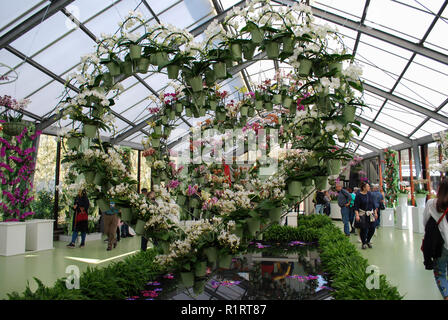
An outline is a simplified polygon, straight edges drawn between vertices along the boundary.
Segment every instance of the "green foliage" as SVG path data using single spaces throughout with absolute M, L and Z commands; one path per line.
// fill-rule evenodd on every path
M 31 210 L 36 213 L 32 218 L 39 219 L 52 219 L 54 215 L 54 198 L 52 193 L 46 190 L 42 190 L 37 192 L 36 198 L 31 204 Z

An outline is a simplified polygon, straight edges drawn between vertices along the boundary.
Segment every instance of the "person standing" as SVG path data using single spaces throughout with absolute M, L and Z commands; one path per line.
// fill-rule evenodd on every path
M 325 201 L 324 196 L 325 196 L 323 191 L 319 190 L 316 191 L 315 200 L 315 214 L 323 214 L 324 212 Z
M 338 193 L 338 204 L 341 209 L 341 214 L 344 225 L 344 231 L 345 235 L 349 237 L 350 235 L 349 221 L 350 209 L 351 195 L 346 190 L 342 188 L 342 184 L 340 182 L 336 184 L 336 190 Z
M 332 215 L 331 214 L 331 208 L 330 203 L 331 199 L 328 191 L 325 191 L 324 194 L 324 199 L 325 203 L 324 208 L 324 213 L 328 216 Z
M 448 300 L 448 283 L 447 279 L 448 259 L 448 215 L 444 215 L 446 217 L 439 222 L 438 227 L 444 243 L 442 247 L 441 256 L 434 261 L 434 267 L 433 271 L 436 284 L 444 300 Z M 448 179 L 443 179 L 440 184 L 437 193 L 437 198 L 428 200 L 424 212 L 423 223 L 425 227 L 430 217 L 431 217 L 437 222 L 448 208 Z
M 374 203 L 374 205 L 377 209 L 377 213 L 378 217 L 376 221 L 376 226 L 377 230 L 379 228 L 380 220 L 381 204 L 385 205 L 384 204 L 384 198 L 382 194 L 379 190 L 379 186 L 378 185 L 374 185 L 373 188 L 372 196 Z
M 358 224 L 360 228 L 360 236 L 362 244 L 362 249 L 366 249 L 366 247 L 372 248 L 370 241 L 374 234 L 376 229 L 377 209 L 374 205 L 373 198 L 370 191 L 370 186 L 367 182 L 362 182 L 360 187 L 360 191 L 356 195 L 354 206 L 356 218 L 355 219 Z
M 117 234 L 118 218 L 119 211 L 115 206 L 115 202 L 111 201 L 110 202 L 110 206 L 109 210 L 105 211 L 104 214 L 104 226 L 105 232 L 108 237 L 108 244 L 107 251 L 113 250 L 112 249 L 112 245 L 114 249 L 117 245 L 116 232 Z
M 73 218 L 72 229 L 73 233 L 71 242 L 66 246 L 70 248 L 74 248 L 79 233 L 81 233 L 81 241 L 80 248 L 84 248 L 85 244 L 86 235 L 88 230 L 88 212 L 90 204 L 88 199 L 87 194 L 85 189 L 80 189 L 76 198 L 75 199 L 73 208 L 74 210 L 74 214 Z
M 350 233 L 353 234 L 355 233 L 355 229 L 353 225 L 354 221 L 355 214 L 354 211 L 354 203 L 355 195 L 352 188 L 347 188 L 348 193 L 349 192 L 351 199 L 349 207 L 349 219 L 350 229 Z

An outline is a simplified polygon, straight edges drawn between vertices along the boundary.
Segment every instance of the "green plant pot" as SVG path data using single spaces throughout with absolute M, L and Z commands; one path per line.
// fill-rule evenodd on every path
M 329 64 L 329 67 L 330 71 L 336 70 L 336 75 L 339 75 L 341 73 L 342 69 L 342 62 L 336 62 Z
M 235 227 L 235 231 L 234 229 L 233 234 L 234 234 L 238 237 L 241 238 L 243 238 L 243 231 L 244 231 L 243 227 Z
M 280 219 L 282 215 L 282 209 L 281 207 L 279 208 L 274 208 L 269 210 L 269 219 L 274 222 L 280 222 Z
M 104 212 L 110 209 L 110 204 L 108 200 L 102 198 L 97 200 L 97 204 L 102 212 Z
M 270 111 L 274 110 L 273 109 L 273 103 L 271 102 L 268 102 L 264 103 L 265 110 Z
M 283 43 L 283 49 L 282 51 L 287 54 L 293 54 L 294 50 L 295 41 L 290 37 L 283 37 L 282 41 Z
M 95 108 L 93 110 L 92 115 L 95 117 L 99 117 L 97 118 L 101 117 L 102 112 L 103 114 L 104 108 L 100 106 L 95 106 Z
M 189 207 L 192 208 L 197 208 L 199 207 L 199 203 L 198 199 L 194 198 L 190 198 L 189 201 Z
M 167 66 L 168 78 L 171 79 L 177 79 L 178 77 L 179 71 L 180 69 L 178 65 L 169 65 Z
M 226 119 L 226 113 L 224 112 L 217 112 L 216 115 L 217 120 L 220 121 L 225 121 Z
M 304 180 L 303 180 L 302 184 L 303 186 L 309 188 L 307 187 L 312 187 L 313 185 L 313 179 L 309 178 L 308 178 Z
M 205 286 L 206 282 L 205 280 L 200 280 L 202 281 L 195 281 L 193 288 L 193 291 L 195 295 L 203 294 Z
M 339 174 L 340 169 L 341 165 L 341 161 L 338 159 L 331 159 L 327 161 L 327 168 L 330 175 L 335 175 Z
M 150 60 L 147 58 L 143 57 L 139 59 L 137 65 L 137 72 L 140 73 L 147 73 L 150 64 Z
M 198 277 L 202 277 L 206 275 L 207 266 L 207 262 L 205 261 L 201 261 L 196 263 L 194 268 L 195 270 L 195 276 Z
M 255 236 L 256 232 L 258 232 L 260 229 L 260 220 L 259 220 L 255 218 L 248 218 L 246 221 L 248 226 L 249 232 L 251 236 Z
M 242 49 L 241 44 L 237 43 L 233 43 L 232 45 L 231 43 L 231 51 L 233 60 L 237 61 L 241 61 L 242 59 Z
M 186 196 L 182 195 L 177 195 L 177 203 L 179 206 L 183 206 L 185 204 L 186 200 Z
M 160 67 L 167 64 L 169 61 L 168 56 L 166 52 L 158 52 L 157 51 L 156 56 L 157 65 Z
M 107 67 L 111 76 L 113 77 L 117 76 L 121 74 L 120 65 L 114 62 L 110 62 L 106 64 Z
M 162 250 L 162 251 L 164 254 L 168 254 L 170 251 L 170 243 L 166 241 L 159 241 L 158 244 Z
M 160 177 L 156 176 L 153 176 L 152 179 L 154 184 L 156 185 L 160 185 L 161 180 Z
M 204 249 L 204 252 L 207 257 L 208 261 L 211 263 L 213 263 L 217 261 L 217 251 L 216 247 L 211 247 Z
M 176 114 L 175 110 L 169 110 L 168 112 L 168 116 L 169 120 L 175 120 L 176 118 Z
M 244 43 L 243 50 L 243 54 L 245 59 L 248 60 L 252 60 L 256 48 L 256 44 L 250 42 L 245 44 Z
M 225 254 L 226 255 L 220 255 L 218 260 L 218 264 L 219 268 L 228 269 L 230 268 L 232 261 L 232 257 L 234 256 Z
M 151 54 L 149 58 L 150 60 L 150 64 L 154 65 L 155 67 L 157 64 L 157 54 L 155 53 L 153 54 Z
M 142 51 L 142 47 L 139 45 L 131 44 L 129 48 L 129 56 L 132 60 L 136 60 L 140 58 L 141 56 Z
M 283 103 L 282 103 L 285 108 L 290 108 L 292 105 L 292 100 L 293 102 L 292 98 L 288 97 L 286 97 L 283 99 Z M 294 110 L 296 110 L 296 106 L 294 104 L 293 108 L 294 106 Z
M 170 136 L 171 132 L 172 132 L 172 128 L 170 127 L 164 127 L 164 135 L 169 136 Z
M 187 82 L 192 88 L 193 92 L 198 92 L 202 91 L 203 87 L 203 84 L 201 76 L 197 76 L 195 77 L 189 78 Z
M 298 70 L 299 76 L 300 76 L 304 77 L 309 75 L 311 70 L 312 65 L 312 61 L 307 59 L 301 59 L 299 62 L 299 66 Z
M 101 185 L 103 178 L 103 174 L 99 172 L 98 171 L 95 175 L 95 177 L 93 183 L 98 186 L 102 186 Z
M 97 133 L 97 127 L 94 125 L 85 124 L 83 127 L 83 132 L 86 137 L 91 138 L 95 138 Z
M 255 103 L 255 109 L 258 110 L 262 110 L 263 108 L 263 104 L 264 104 L 262 100 L 256 100 Z
M 279 57 L 279 43 L 274 41 L 273 41 L 266 44 L 266 52 L 269 59 L 275 59 Z
M 344 108 L 342 116 L 343 116 L 344 121 L 349 122 L 354 122 L 356 113 L 356 107 L 352 105 L 346 105 Z
M 132 210 L 131 208 L 123 207 L 121 209 L 121 220 L 125 222 L 129 222 L 132 221 Z
M 315 176 L 314 179 L 315 185 L 318 190 L 327 190 L 328 188 L 328 176 Z
M 161 147 L 160 146 L 160 140 L 158 139 L 155 139 L 151 140 L 151 146 L 155 148 Z
M 215 83 L 216 79 L 216 75 L 214 71 L 212 70 L 207 70 L 205 73 L 205 81 L 207 86 L 211 86 Z
M 260 30 L 258 28 L 250 31 L 251 35 L 251 39 L 255 44 L 259 44 L 263 41 L 264 37 L 264 33 Z
M 113 78 L 109 72 L 107 72 L 103 74 L 103 86 L 107 87 L 111 87 L 113 84 Z
M 215 77 L 218 79 L 223 79 L 227 77 L 227 68 L 226 63 L 222 62 L 219 62 L 213 65 L 213 69 L 215 73 Z
M 162 133 L 162 127 L 160 126 L 155 126 L 154 129 L 154 133 L 158 135 L 161 135 Z
M 331 111 L 332 107 L 331 101 L 329 97 L 326 95 L 320 94 L 318 97 L 317 106 L 319 111 L 324 114 L 328 114 Z
M 131 76 L 133 73 L 133 64 L 131 60 L 127 60 L 123 62 L 121 66 L 122 68 L 122 73 L 126 76 Z
M 94 182 L 95 176 L 96 173 L 93 171 L 87 171 L 89 172 L 84 172 L 84 176 L 86 181 L 88 184 L 92 184 Z
M 76 137 L 71 137 L 67 139 L 67 145 L 70 149 L 74 149 L 78 148 L 81 144 L 81 139 Z
M 189 107 L 185 107 L 186 116 L 188 117 L 192 117 L 192 111 Z
M 182 272 L 180 273 L 181 279 L 181 281 L 184 286 L 188 288 L 193 286 L 194 284 L 194 276 L 193 272 Z
M 295 104 L 291 104 L 289 107 L 289 112 L 290 116 L 295 116 L 297 112 L 297 108 Z
M 240 112 L 241 116 L 247 116 L 248 114 L 248 108 L 247 106 L 243 106 L 240 108 Z
M 181 114 L 183 111 L 183 107 L 182 103 L 179 103 L 179 102 L 175 104 L 176 112 L 176 113 Z
M 253 107 L 249 107 L 248 110 L 248 117 L 254 117 L 255 113 L 255 109 Z
M 196 106 L 201 107 L 205 106 L 206 101 L 206 97 L 205 94 L 201 93 L 197 94 L 194 94 L 193 96 L 193 100 Z
M 142 220 L 138 219 L 136 224 L 134 230 L 137 235 L 141 235 L 144 234 L 145 228 L 145 226 L 146 222 Z
M 282 102 L 282 95 L 280 94 L 276 94 L 272 96 L 274 97 L 273 98 L 272 103 L 275 104 L 281 104 Z
M 292 196 L 297 197 L 301 195 L 301 189 L 302 191 L 301 184 L 299 181 L 290 181 L 288 184 L 288 194 Z

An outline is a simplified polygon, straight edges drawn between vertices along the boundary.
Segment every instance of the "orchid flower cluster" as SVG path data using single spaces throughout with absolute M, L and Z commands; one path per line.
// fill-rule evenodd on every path
M 252 184 L 256 187 L 255 188 L 259 193 L 258 197 L 262 200 L 265 199 L 280 200 L 284 199 L 285 195 L 286 195 L 285 188 L 286 185 L 284 176 L 276 174 L 271 176 L 267 180 L 261 181 L 259 178 L 252 180 Z
M 6 112 L 5 120 L 12 122 L 16 121 L 21 121 L 21 120 L 23 116 L 23 111 L 31 101 L 32 100 L 28 99 L 17 100 L 8 95 L 3 95 L 5 96 L 0 96 L 0 106 L 2 106 L 7 107 Z

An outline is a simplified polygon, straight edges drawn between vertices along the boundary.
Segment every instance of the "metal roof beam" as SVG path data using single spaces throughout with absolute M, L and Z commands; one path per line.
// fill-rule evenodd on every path
M 381 150 L 367 143 L 362 141 L 355 138 L 351 138 L 350 140 L 355 143 L 372 151 L 379 154 L 381 151 Z
M 75 0 L 52 0 L 50 4 L 11 30 L 4 35 L 0 37 L 0 49 L 4 48 L 8 45 L 45 20 L 49 18 L 62 9 L 73 2 Z
M 408 144 L 408 145 L 412 145 L 412 140 L 407 137 L 400 134 L 396 132 L 377 124 L 374 122 L 368 120 L 361 117 L 357 117 L 357 120 L 361 122 L 363 124 L 372 128 L 401 141 Z

